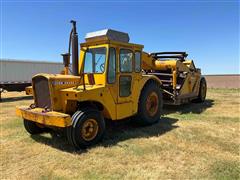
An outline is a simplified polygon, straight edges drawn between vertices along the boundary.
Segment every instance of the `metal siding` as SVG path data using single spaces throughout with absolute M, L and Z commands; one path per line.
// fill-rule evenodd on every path
M 42 62 L 38 62 L 28 61 L 30 62 L 24 61 L 13 61 L 7 60 L 9 61 L 0 60 L 0 82 L 16 82 L 31 81 L 33 75 L 40 73 L 45 73 L 58 74 L 62 71 L 64 67 L 62 63 L 56 63 Z

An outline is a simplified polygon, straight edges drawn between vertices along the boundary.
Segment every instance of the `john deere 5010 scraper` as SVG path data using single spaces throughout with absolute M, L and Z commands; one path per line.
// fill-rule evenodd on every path
M 70 36 L 69 49 L 68 53 L 63 54 L 63 61 L 65 66 L 63 74 L 37 74 L 32 79 L 32 90 L 34 98 L 34 103 L 29 106 L 23 106 L 17 107 L 17 115 L 23 118 L 25 129 L 31 134 L 36 134 L 44 132 L 50 128 L 54 130 L 58 129 L 66 131 L 69 142 L 76 148 L 85 148 L 98 142 L 103 136 L 105 129 L 105 118 L 114 121 L 132 117 L 136 123 L 147 125 L 157 122 L 161 116 L 163 103 L 178 105 L 192 101 L 203 102 L 206 96 L 206 81 L 201 75 L 200 69 L 196 68 L 192 60 L 188 60 L 186 52 L 161 52 L 147 53 L 143 51 L 143 45 L 129 43 L 129 34 L 109 29 L 88 33 L 85 38 L 85 42 L 78 45 L 78 38 L 75 21 L 71 21 L 73 26 Z M 69 72 L 70 60 L 72 56 L 72 70 Z

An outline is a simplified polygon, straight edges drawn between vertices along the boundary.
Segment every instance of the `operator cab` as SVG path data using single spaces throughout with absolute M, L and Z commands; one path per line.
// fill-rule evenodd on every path
M 98 31 L 89 33 L 85 37 L 86 42 L 81 44 L 80 61 L 80 74 L 84 74 L 85 84 L 88 85 L 106 85 L 110 86 L 113 91 L 117 91 L 117 86 L 120 86 L 118 91 L 120 97 L 128 97 L 130 98 L 132 90 L 132 82 L 136 79 L 140 78 L 141 74 L 141 57 L 143 46 L 141 45 L 129 43 L 129 37 L 127 33 L 117 31 L 108 29 Z M 122 99 L 116 97 L 116 101 Z

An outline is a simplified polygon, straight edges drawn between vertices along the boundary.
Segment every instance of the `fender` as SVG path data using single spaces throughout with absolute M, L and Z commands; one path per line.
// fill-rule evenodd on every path
M 133 94 L 135 94 L 135 96 L 133 98 L 133 109 L 134 113 L 137 113 L 138 109 L 138 102 L 143 88 L 146 84 L 148 82 L 151 80 L 156 81 L 161 87 L 162 83 L 161 80 L 157 77 L 154 75 L 149 75 L 145 74 L 147 75 L 143 75 L 141 79 L 136 83 L 135 84 L 133 88 Z

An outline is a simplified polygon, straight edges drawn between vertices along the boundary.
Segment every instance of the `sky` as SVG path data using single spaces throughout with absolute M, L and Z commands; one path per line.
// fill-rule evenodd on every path
M 70 20 L 73 19 L 77 21 L 77 29 L 79 37 L 79 42 L 84 42 L 85 33 L 109 28 L 129 33 L 130 38 L 130 42 L 144 45 L 144 51 L 149 53 L 153 52 L 168 51 L 185 51 L 189 54 L 189 58 L 194 60 L 196 66 L 202 69 L 203 74 L 240 74 L 239 55 L 239 9 L 240 5 L 239 1 L 211 1 L 207 0 L 203 1 L 195 1 L 191 0 L 179 1 L 159 1 L 155 0 L 129 1 L 112 0 L 104 1 L 55 1 L 51 0 L 35 1 L 33 0 L 29 1 L 1 0 L 1 58 L 62 62 L 62 57 L 60 54 L 67 52 L 68 48 L 68 40 L 71 27 Z

